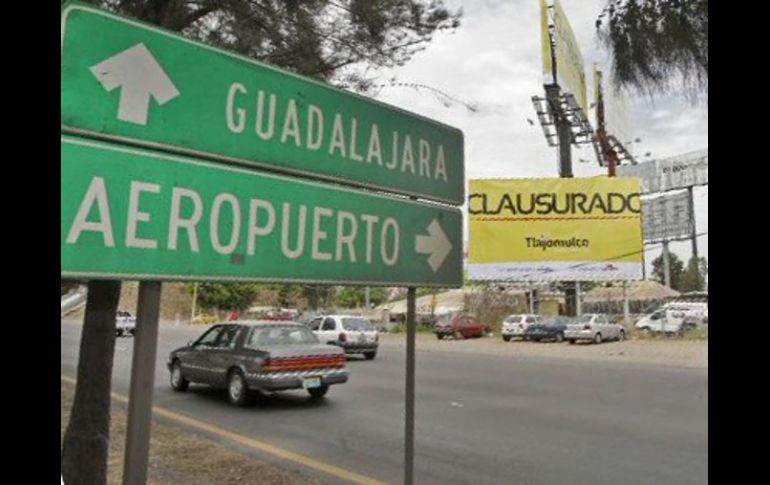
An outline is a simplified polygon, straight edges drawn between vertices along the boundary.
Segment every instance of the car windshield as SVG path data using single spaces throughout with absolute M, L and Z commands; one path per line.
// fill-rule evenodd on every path
M 258 347 L 274 345 L 313 344 L 318 343 L 318 340 L 312 332 L 307 327 L 295 325 L 272 325 L 263 327 L 255 327 L 252 331 L 247 341 L 246 345 L 250 347 Z
M 375 329 L 373 325 L 367 320 L 363 318 L 342 318 L 342 324 L 344 329 L 350 331 L 374 331 Z
M 521 315 L 510 315 L 505 319 L 505 323 L 515 323 L 520 321 L 522 317 Z
M 576 320 L 576 323 L 590 323 L 592 318 L 593 318 L 593 315 L 589 314 L 585 314 L 587 315 L 583 315 L 579 316 Z

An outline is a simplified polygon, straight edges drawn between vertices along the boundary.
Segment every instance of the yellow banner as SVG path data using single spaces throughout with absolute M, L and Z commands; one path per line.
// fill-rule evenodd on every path
M 584 113 L 588 114 L 587 103 L 587 94 L 586 79 L 583 59 L 578 44 L 563 8 L 558 0 L 554 0 L 554 17 L 557 75 L 557 82 L 561 88 L 573 94 Z
M 471 180 L 468 204 L 470 233 L 468 269 L 471 279 L 532 281 L 539 280 L 609 280 L 640 279 L 642 270 L 641 180 L 636 178 L 602 177 L 588 178 L 506 179 Z
M 555 82 L 553 78 L 552 49 L 549 31 L 548 8 L 545 0 L 540 0 L 541 20 L 541 31 L 542 53 L 543 64 L 544 84 L 551 84 Z

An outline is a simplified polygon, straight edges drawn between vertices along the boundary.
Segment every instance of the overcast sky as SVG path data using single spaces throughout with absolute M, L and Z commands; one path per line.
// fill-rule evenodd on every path
M 462 7 L 464 14 L 461 27 L 453 34 L 437 34 L 426 50 L 419 53 L 405 66 L 386 73 L 395 76 L 398 82 L 424 84 L 440 90 L 461 101 L 447 106 L 429 90 L 395 86 L 382 89 L 376 98 L 459 128 L 465 133 L 466 178 L 514 178 L 558 176 L 556 150 L 548 147 L 531 104 L 532 95 L 543 96 L 539 4 L 538 0 L 444 0 L 452 8 Z M 649 151 L 654 159 L 708 148 L 708 108 L 705 102 L 697 106 L 690 105 L 681 95 L 651 98 L 631 93 L 627 100 L 632 138 L 642 138 L 633 153 L 641 160 L 649 160 L 643 156 Z M 594 61 L 601 62 L 607 59 L 595 36 L 595 21 L 607 0 L 561 0 L 584 57 L 589 86 L 588 97 L 592 100 L 593 75 L 590 71 Z M 592 148 L 573 149 L 573 170 L 576 177 L 606 173 L 606 168 L 599 167 Z M 698 233 L 708 231 L 708 187 L 697 187 L 695 191 L 696 221 Z M 690 241 L 671 243 L 670 248 L 686 261 L 691 256 Z M 698 238 L 699 255 L 708 257 L 708 235 Z M 647 264 L 661 252 L 660 245 L 649 247 L 645 256 Z M 462 102 L 479 106 L 478 112 L 471 112 Z M 535 121 L 534 127 L 528 123 L 527 118 Z

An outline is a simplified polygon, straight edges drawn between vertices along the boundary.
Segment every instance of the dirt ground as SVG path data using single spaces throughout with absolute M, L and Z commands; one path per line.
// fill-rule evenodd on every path
M 226 485 L 258 483 L 272 485 L 312 485 L 320 483 L 295 473 L 281 469 L 258 459 L 233 451 L 213 440 L 154 420 L 152 426 L 148 476 L 148 485 Z M 123 459 L 126 425 L 126 406 L 113 400 L 111 411 L 110 444 L 108 464 L 108 485 L 118 485 L 122 483 Z M 61 438 L 62 442 L 69 417 L 75 388 L 73 384 L 61 381 Z
M 436 351 L 445 350 L 503 356 L 546 358 L 591 361 L 611 361 L 640 364 L 654 364 L 701 368 L 708 368 L 708 340 L 658 339 L 644 340 L 640 339 L 626 340 L 622 342 L 606 342 L 598 345 L 578 343 L 571 345 L 567 343 L 539 342 L 523 342 L 519 340 L 506 342 L 497 334 L 488 337 L 459 340 L 448 339 L 438 340 L 434 334 L 421 332 L 416 335 L 416 349 L 423 351 Z M 405 334 L 383 334 L 379 337 L 382 346 L 397 347 L 405 347 Z

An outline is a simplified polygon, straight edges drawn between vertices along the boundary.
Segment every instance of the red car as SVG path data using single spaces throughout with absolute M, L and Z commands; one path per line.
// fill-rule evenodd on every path
M 456 339 L 460 339 L 472 337 L 481 337 L 489 332 L 489 325 L 477 322 L 475 316 L 465 315 L 458 315 L 444 320 L 439 320 L 435 325 L 434 331 L 439 340 L 447 336 L 451 336 Z

